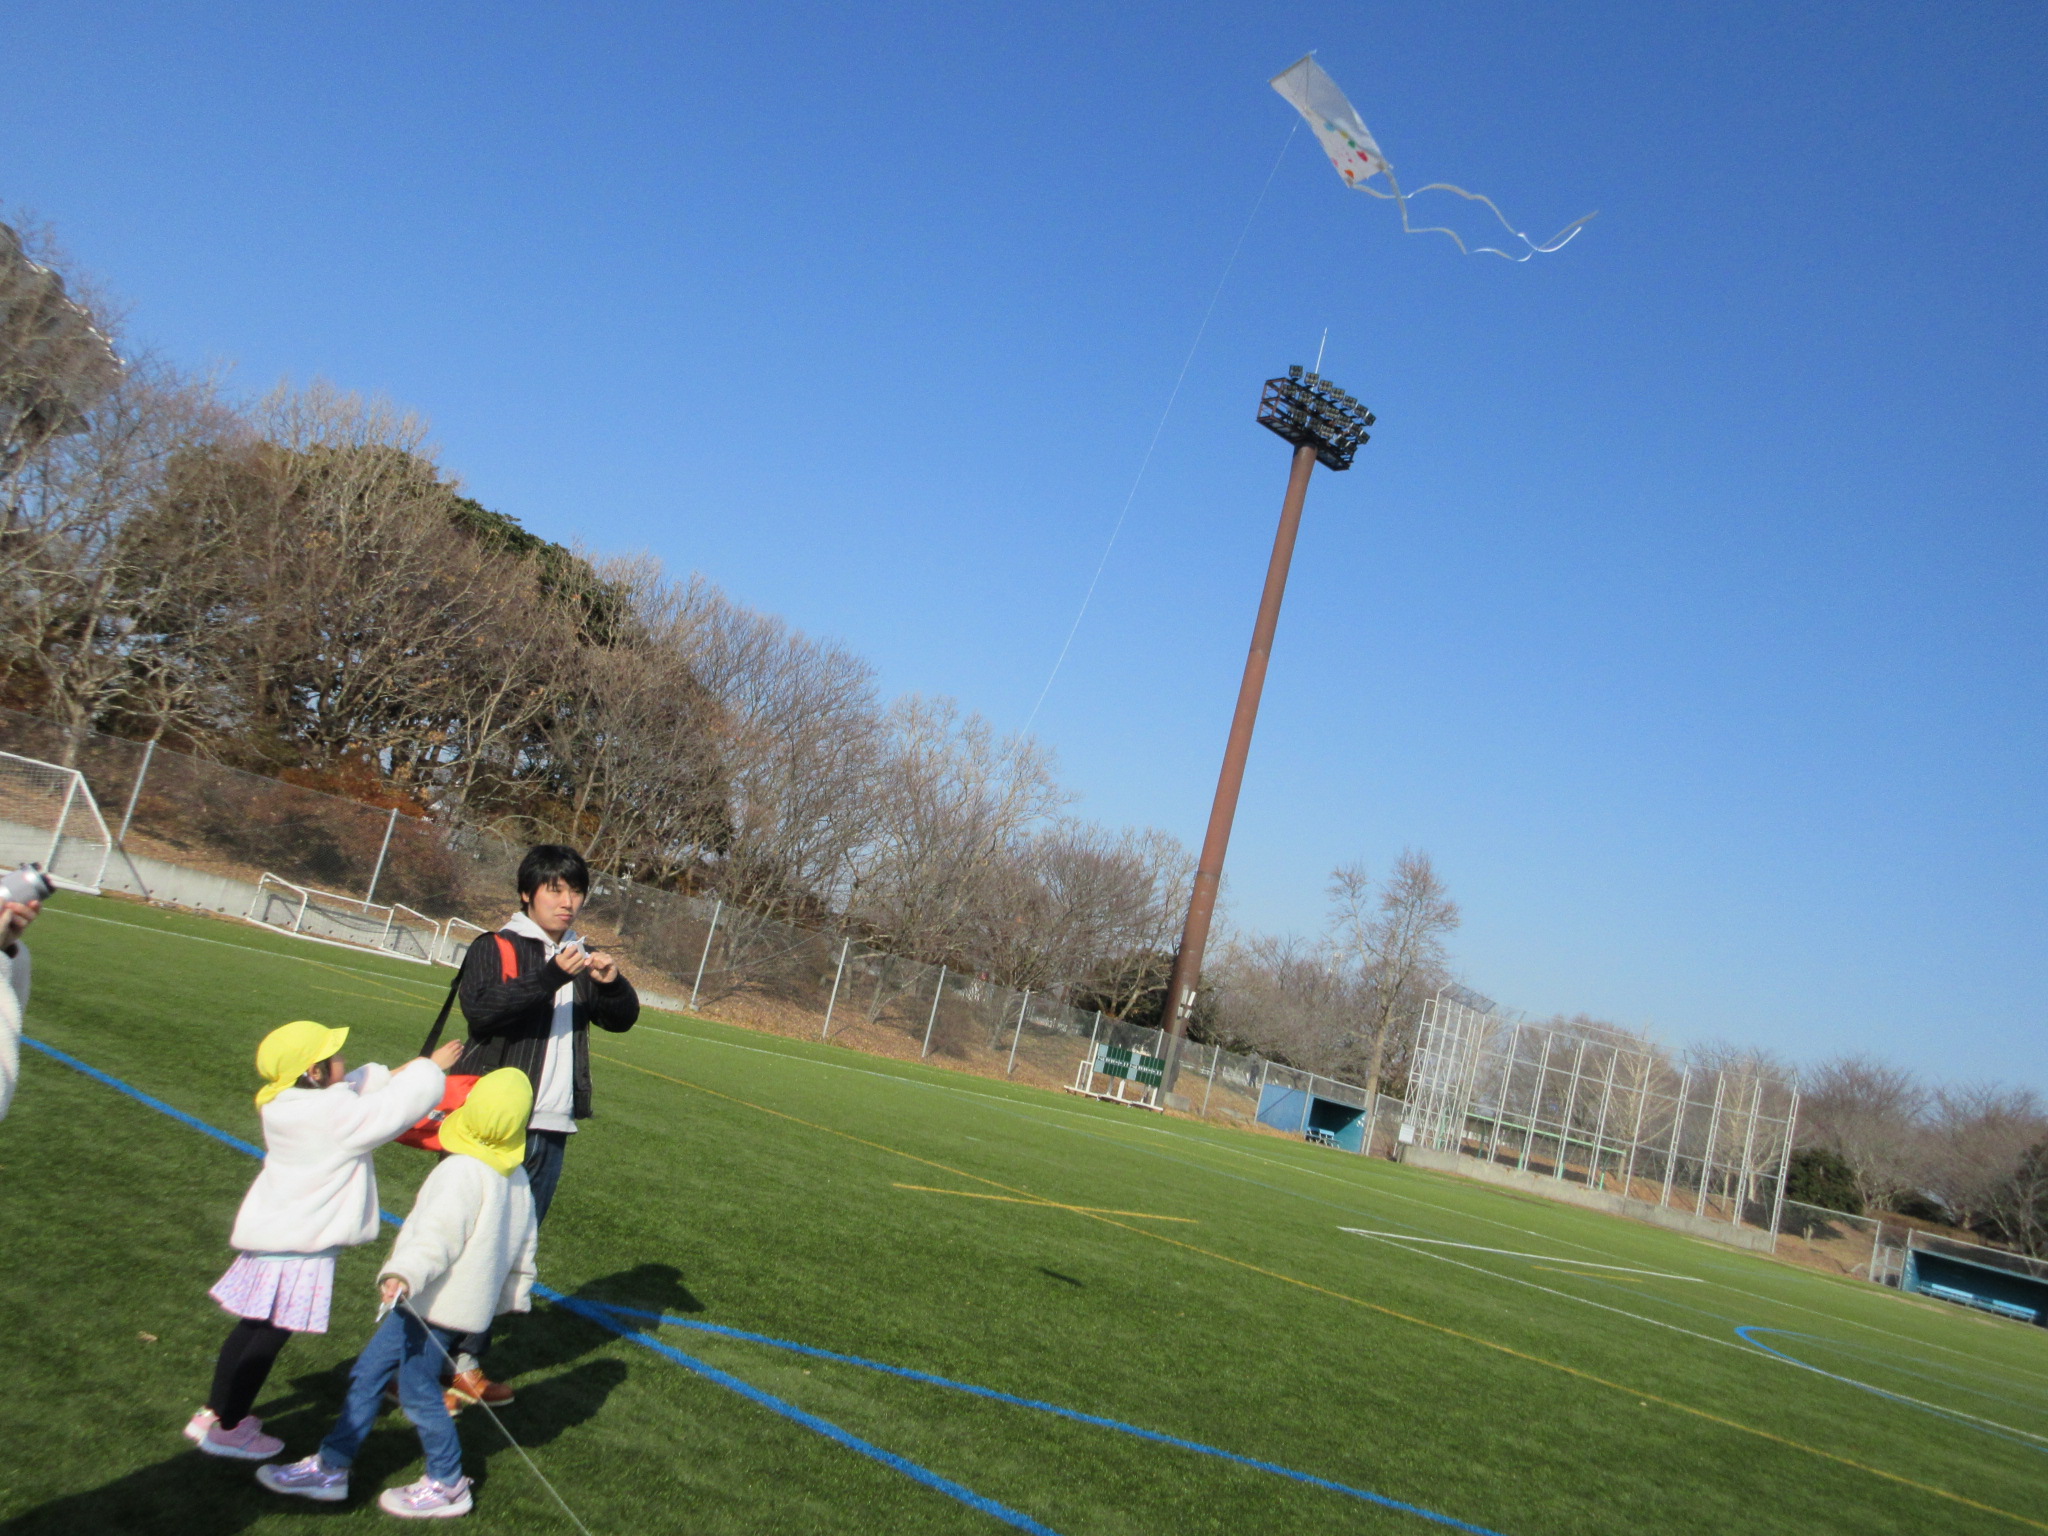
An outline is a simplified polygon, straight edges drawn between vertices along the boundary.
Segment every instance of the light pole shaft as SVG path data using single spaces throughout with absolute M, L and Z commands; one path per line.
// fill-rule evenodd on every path
M 1165 1013 L 1168 1035 L 1163 1089 L 1173 1086 L 1200 976 L 1201 966 L 1261 696 L 1310 476 L 1318 458 L 1313 443 L 1296 446 L 1275 540 L 1182 935 L 1169 984 Z

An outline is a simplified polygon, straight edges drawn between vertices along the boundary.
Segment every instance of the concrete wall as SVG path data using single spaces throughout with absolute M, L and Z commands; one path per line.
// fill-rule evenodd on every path
M 1412 1166 L 1449 1173 L 1665 1227 L 1698 1238 L 1765 1253 L 1773 1252 L 1774 1240 L 1769 1232 L 1706 1219 L 1691 1213 L 1537 1174 L 1510 1168 L 1457 1153 L 1435 1151 L 1413 1146 L 1405 1149 L 1402 1161 Z

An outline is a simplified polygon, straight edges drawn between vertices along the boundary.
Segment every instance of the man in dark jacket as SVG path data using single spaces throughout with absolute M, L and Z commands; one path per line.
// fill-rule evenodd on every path
M 588 896 L 591 875 L 583 857 L 570 847 L 543 844 L 529 849 L 516 876 L 521 910 L 495 934 L 472 942 L 463 963 L 457 994 L 470 1034 L 454 1073 L 480 1075 L 508 1065 L 524 1071 L 535 1087 L 524 1162 L 537 1220 L 544 1220 L 557 1187 L 569 1138 L 592 1112 L 588 1033 L 591 1024 L 615 1033 L 630 1029 L 638 1017 L 639 998 L 610 955 L 591 948 L 573 926 Z M 489 1328 L 464 1340 L 451 1390 L 457 1398 L 497 1406 L 514 1400 L 510 1387 L 486 1379 L 480 1365 L 489 1345 Z

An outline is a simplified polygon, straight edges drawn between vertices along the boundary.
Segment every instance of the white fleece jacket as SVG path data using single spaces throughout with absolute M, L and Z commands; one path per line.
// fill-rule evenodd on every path
M 18 1075 L 19 1042 L 29 996 L 31 963 L 28 946 L 17 940 L 13 956 L 0 950 L 0 1119 L 4 1119 L 11 1104 Z
M 378 1280 L 395 1275 L 408 1284 L 411 1307 L 431 1324 L 465 1333 L 481 1332 L 498 1313 L 529 1310 L 537 1244 L 537 1225 L 526 1172 L 521 1166 L 504 1176 L 480 1160 L 464 1154 L 445 1157 L 423 1183 Z
M 249 1253 L 310 1253 L 371 1242 L 378 1230 L 378 1195 L 372 1154 L 434 1109 L 441 1101 L 446 1077 L 434 1063 L 421 1057 L 393 1072 L 375 1063 L 360 1068 L 326 1089 L 287 1088 L 260 1112 L 267 1151 L 263 1168 L 242 1202 L 231 1237 L 232 1247 Z

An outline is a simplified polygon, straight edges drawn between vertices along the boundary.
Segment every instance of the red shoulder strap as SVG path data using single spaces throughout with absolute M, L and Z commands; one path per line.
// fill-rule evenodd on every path
M 501 932 L 494 935 L 498 949 L 502 980 L 517 979 L 519 972 L 518 955 L 510 939 Z

